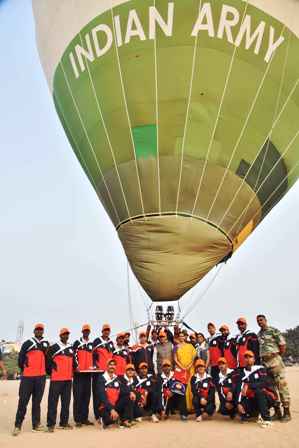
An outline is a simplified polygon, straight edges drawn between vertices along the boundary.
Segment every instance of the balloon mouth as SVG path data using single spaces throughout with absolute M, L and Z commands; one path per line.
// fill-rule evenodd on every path
M 194 219 L 190 216 L 183 216 L 166 214 L 162 215 L 141 217 L 120 225 L 118 233 L 133 271 L 142 286 L 153 301 L 175 301 L 179 299 L 202 278 L 208 273 L 211 268 L 220 262 L 232 252 L 233 246 L 232 241 L 221 231 L 211 224 L 199 219 Z

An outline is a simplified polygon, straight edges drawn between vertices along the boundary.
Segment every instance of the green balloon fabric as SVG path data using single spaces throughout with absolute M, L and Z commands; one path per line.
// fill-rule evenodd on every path
M 33 0 L 38 49 L 59 116 L 73 150 L 117 230 L 131 266 L 137 278 L 153 301 L 177 300 L 215 266 L 235 250 L 279 201 L 298 178 L 299 172 L 299 20 L 299 3 L 292 0 L 226 0 L 172 0 Z

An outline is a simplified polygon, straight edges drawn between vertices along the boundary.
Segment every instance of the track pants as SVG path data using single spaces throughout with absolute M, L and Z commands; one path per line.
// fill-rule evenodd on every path
M 210 401 L 205 405 L 204 406 L 200 404 L 200 397 L 196 396 L 194 396 L 192 401 L 196 413 L 196 417 L 198 417 L 202 415 L 203 413 L 207 413 L 210 416 L 212 416 L 215 411 L 215 403 Z
M 100 418 L 100 414 L 99 409 L 100 403 L 98 391 L 98 382 L 103 373 L 99 373 L 97 372 L 92 374 L 92 387 L 93 403 L 93 407 L 95 419 L 97 420 Z
M 91 380 L 92 378 L 90 373 L 75 373 L 73 381 L 73 411 L 74 421 L 77 423 L 85 423 L 88 419 L 90 399 L 91 397 Z
M 242 400 L 240 404 L 242 405 L 244 409 L 246 414 L 253 416 L 257 413 L 260 413 L 262 418 L 267 421 L 271 420 L 269 410 L 270 404 L 268 401 L 266 394 L 261 390 L 257 389 L 255 392 L 255 397 L 253 398 L 248 398 L 246 397 L 242 398 Z
M 179 411 L 181 416 L 183 415 L 187 416 L 188 414 L 186 403 L 186 397 L 185 395 L 173 394 L 173 396 L 168 399 L 168 401 L 166 409 L 166 414 L 169 415 L 170 411 L 178 409 Z
M 132 402 L 126 395 L 125 397 L 121 397 L 117 402 L 114 408 L 118 413 L 120 418 L 120 421 L 133 420 L 134 414 L 134 402 Z M 102 408 L 99 412 L 104 424 L 107 426 L 116 423 L 111 419 L 110 414 L 110 410 L 106 408 Z
M 16 415 L 15 426 L 20 428 L 26 415 L 27 407 L 31 397 L 32 397 L 32 427 L 34 428 L 40 424 L 41 412 L 41 402 L 44 392 L 46 380 L 46 376 L 37 376 L 35 377 L 22 377 L 20 381 L 19 392 L 19 399 L 17 411 Z
M 51 381 L 50 386 L 48 398 L 47 427 L 54 427 L 56 423 L 58 402 L 60 397 L 61 403 L 60 426 L 64 426 L 68 424 L 69 416 L 69 411 L 71 396 L 72 385 L 72 381 Z

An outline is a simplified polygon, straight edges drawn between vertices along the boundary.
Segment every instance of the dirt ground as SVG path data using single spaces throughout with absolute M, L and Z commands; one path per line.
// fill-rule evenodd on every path
M 100 446 L 108 446 L 114 448 L 121 446 L 126 447 L 158 448 L 162 447 L 183 448 L 219 447 L 224 448 L 299 448 L 299 367 L 290 367 L 288 371 L 288 379 L 291 391 L 292 401 L 292 412 L 293 420 L 286 425 L 276 421 L 271 429 L 262 429 L 255 423 L 241 424 L 237 421 L 230 421 L 217 414 L 212 420 L 199 423 L 194 422 L 194 416 L 190 416 L 187 423 L 181 422 L 176 416 L 171 420 L 154 424 L 149 421 L 145 421 L 130 429 L 123 430 L 114 428 L 103 431 L 98 426 L 81 428 L 70 431 L 56 431 L 52 434 L 31 432 L 30 415 L 26 418 L 21 435 L 15 437 L 11 437 L 17 403 L 18 381 L 0 381 L 0 448 L 28 447 L 33 448 L 41 447 L 46 448 L 60 447 L 85 448 L 96 448 Z M 45 422 L 47 389 L 43 403 L 43 411 L 42 420 Z

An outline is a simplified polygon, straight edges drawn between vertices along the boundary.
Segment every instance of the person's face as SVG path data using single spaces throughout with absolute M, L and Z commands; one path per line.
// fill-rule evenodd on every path
M 84 339 L 88 339 L 90 334 L 90 330 L 85 330 L 82 332 L 83 336 Z
M 227 365 L 224 363 L 220 363 L 219 365 L 219 369 L 222 374 L 226 374 L 227 370 Z
M 246 330 L 247 324 L 244 322 L 239 322 L 241 321 L 237 322 L 237 325 L 240 332 L 242 333 Z
M 201 375 L 203 375 L 205 372 L 206 371 L 205 366 L 199 366 L 196 368 L 196 372 L 200 374 Z
M 133 378 L 135 375 L 135 370 L 134 370 L 130 368 L 130 370 L 129 368 L 126 372 L 128 378 Z
M 105 328 L 102 332 L 103 337 L 105 338 L 109 338 L 111 330 L 109 328 Z
M 157 332 L 152 332 L 151 334 L 151 338 L 153 342 L 156 342 L 158 340 L 158 336 Z
M 65 344 L 66 344 L 69 338 L 69 333 L 65 333 L 61 335 L 60 338 L 61 342 Z
M 267 326 L 267 320 L 263 317 L 257 317 L 257 323 L 261 329 L 266 328 Z
M 123 346 L 124 342 L 124 338 L 123 336 L 119 336 L 116 341 L 118 346 Z
M 159 335 L 159 339 L 160 343 L 164 344 L 165 343 L 167 342 L 167 337 L 165 335 L 161 335 L 160 337 Z
M 214 326 L 211 325 L 210 324 L 207 328 L 210 335 L 213 336 L 216 332 L 216 330 Z
M 221 329 L 220 331 L 223 337 L 227 337 L 229 335 L 229 331 L 226 329 Z
M 178 338 L 178 339 L 180 343 L 184 343 L 185 341 L 185 335 L 183 333 L 179 333 Z
M 184 333 L 184 341 L 187 342 L 188 340 L 188 333 Z
M 146 335 L 140 335 L 139 339 L 140 343 L 141 344 L 145 344 L 146 342 Z
M 250 367 L 254 365 L 255 361 L 255 360 L 254 356 L 246 355 L 245 356 L 245 361 L 246 367 Z
M 196 337 L 193 335 L 190 336 L 190 340 L 194 345 L 196 342 Z
M 36 328 L 34 331 L 34 335 L 37 339 L 41 339 L 43 338 L 44 330 L 41 328 Z
M 162 367 L 162 371 L 167 375 L 169 375 L 171 371 L 171 366 L 167 365 L 165 365 Z
M 114 363 L 109 363 L 107 370 L 110 375 L 113 375 L 115 373 L 116 369 L 116 364 Z
M 148 368 L 145 366 L 144 366 L 140 368 L 140 376 L 144 378 L 147 376 L 148 372 Z
M 125 345 L 129 345 L 130 341 L 130 335 L 125 335 L 124 339 L 124 343 Z
M 198 342 L 201 344 L 203 341 L 204 343 L 204 339 L 203 335 L 199 334 L 197 338 Z

